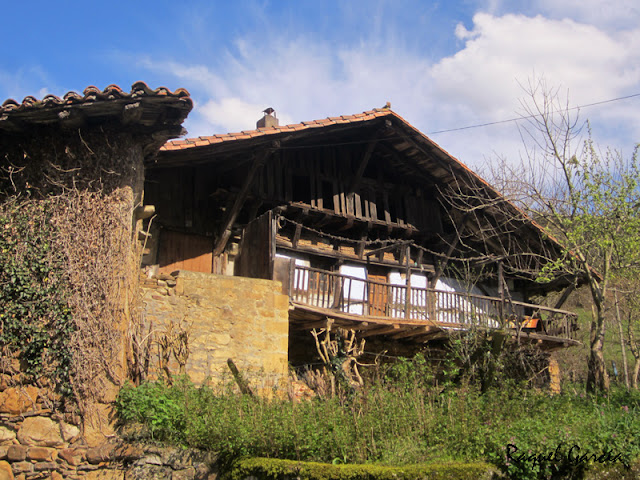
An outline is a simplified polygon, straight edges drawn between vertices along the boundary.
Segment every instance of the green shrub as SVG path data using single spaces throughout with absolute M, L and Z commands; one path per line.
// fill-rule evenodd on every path
M 122 422 L 134 422 L 146 425 L 154 439 L 170 441 L 179 443 L 185 441 L 185 423 L 186 409 L 184 392 L 177 388 L 169 388 L 160 382 L 148 382 L 136 387 L 128 383 L 121 389 L 115 404 L 118 415 Z
M 241 459 L 234 463 L 229 476 L 230 480 L 242 480 L 252 476 L 260 480 L 287 480 L 291 479 L 308 480 L 411 480 L 421 478 L 433 480 L 474 480 L 489 479 L 493 477 L 494 468 L 488 464 L 480 462 L 470 463 L 438 463 L 397 467 L 374 465 L 338 465 L 259 458 Z
M 590 457 L 578 462 L 567 460 L 567 451 L 576 444 L 580 455 L 613 452 L 604 465 L 613 467 L 630 463 L 640 455 L 640 393 L 613 391 L 607 398 L 567 394 L 552 396 L 545 392 L 519 387 L 489 390 L 484 394 L 471 387 L 444 390 L 424 387 L 418 383 L 412 389 L 407 387 L 406 376 L 400 375 L 396 384 L 389 377 L 342 402 L 338 398 L 297 403 L 234 395 L 220 395 L 205 387 L 197 388 L 187 382 L 171 387 L 156 383 L 124 388 L 117 403 L 121 419 L 145 422 L 155 436 L 193 447 L 216 451 L 226 463 L 241 457 L 262 457 L 341 464 L 369 464 L 402 466 L 439 462 L 489 462 L 511 479 L 580 478 L 584 470 L 602 466 L 599 461 Z M 550 458 L 559 445 L 561 456 Z

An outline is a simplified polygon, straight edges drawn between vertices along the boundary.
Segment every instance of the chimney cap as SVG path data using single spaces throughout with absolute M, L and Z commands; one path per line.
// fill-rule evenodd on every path
M 275 114 L 275 110 L 271 107 L 267 107 L 264 111 L 263 109 L 264 116 L 257 121 L 256 126 L 258 129 L 263 128 L 270 128 L 279 126 L 279 121 Z

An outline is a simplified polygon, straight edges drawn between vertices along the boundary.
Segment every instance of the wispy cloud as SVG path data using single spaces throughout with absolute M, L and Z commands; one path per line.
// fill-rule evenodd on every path
M 165 61 L 149 58 L 140 63 L 146 68 L 179 78 L 192 93 L 196 101 L 196 108 L 187 123 L 191 135 L 198 135 L 252 129 L 265 106 L 275 107 L 283 123 L 358 112 L 392 102 L 392 108 L 422 130 L 428 132 L 510 118 L 516 114 L 523 92 L 519 84 L 536 75 L 544 75 L 548 83 L 567 90 L 573 106 L 640 92 L 640 28 L 636 26 L 640 16 L 632 2 L 623 2 L 623 12 L 635 18 L 635 24 L 623 30 L 610 29 L 610 25 L 623 21 L 620 14 L 605 20 L 591 21 L 588 7 L 574 7 L 574 0 L 555 3 L 538 0 L 538 15 L 504 13 L 505 6 L 496 0 L 474 16 L 468 26 L 451 24 L 449 35 L 458 37 L 459 49 L 447 56 L 435 59 L 428 48 L 407 48 L 407 37 L 399 34 L 400 26 L 390 22 L 380 4 L 371 13 L 373 28 L 359 39 L 341 43 L 318 34 L 274 27 L 266 32 L 240 34 L 234 40 L 232 49 L 219 50 L 212 67 L 205 62 Z M 478 163 L 495 154 L 516 156 L 519 142 L 516 128 L 512 125 L 433 136 L 448 150 L 468 163 Z M 583 112 L 592 119 L 596 132 L 615 146 L 640 136 L 637 101 L 587 109 Z M 596 10 L 602 2 L 586 1 Z
M 47 72 L 40 66 L 33 65 L 20 68 L 15 71 L 0 70 L 0 91 L 4 92 L 7 98 L 12 98 L 17 101 L 21 101 L 26 95 L 33 95 L 41 98 L 49 93 L 57 91 L 56 86 Z

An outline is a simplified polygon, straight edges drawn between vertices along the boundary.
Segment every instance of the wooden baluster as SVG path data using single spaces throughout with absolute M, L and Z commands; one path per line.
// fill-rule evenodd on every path
M 301 294 L 300 290 L 301 290 L 300 278 L 302 273 L 300 269 L 296 267 L 295 272 L 295 279 L 296 287 L 295 285 L 296 296 L 296 300 L 300 300 Z

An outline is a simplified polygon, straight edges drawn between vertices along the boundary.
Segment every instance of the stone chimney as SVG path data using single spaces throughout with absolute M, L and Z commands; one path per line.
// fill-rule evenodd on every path
M 269 128 L 274 127 L 279 125 L 279 121 L 276 117 L 274 108 L 269 107 L 264 110 L 264 116 L 258 120 L 257 124 L 257 128 Z

